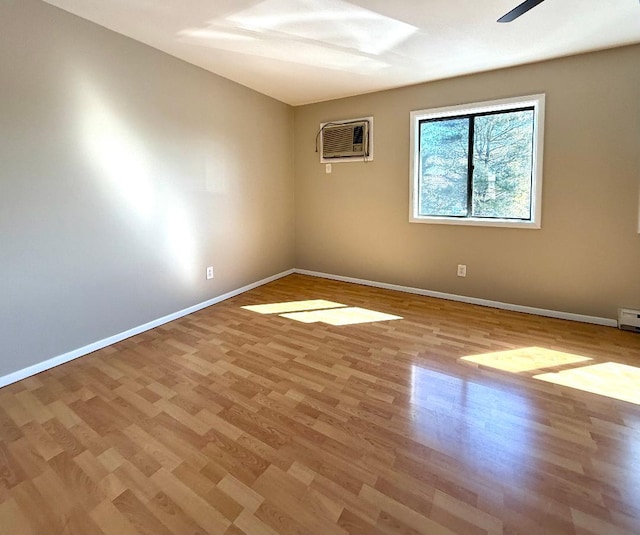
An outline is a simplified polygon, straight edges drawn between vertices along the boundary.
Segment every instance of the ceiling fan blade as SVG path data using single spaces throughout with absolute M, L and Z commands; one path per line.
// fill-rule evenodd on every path
M 538 5 L 545 0 L 526 0 L 519 5 L 497 20 L 497 22 L 502 23 L 511 22 L 525 13 Z

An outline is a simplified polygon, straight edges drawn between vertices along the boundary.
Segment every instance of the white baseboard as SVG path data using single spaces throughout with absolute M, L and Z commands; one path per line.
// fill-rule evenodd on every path
M 0 388 L 83 356 L 131 337 L 200 310 L 250 290 L 294 273 L 295 269 L 288 270 L 237 289 L 211 299 L 128 330 L 77 349 L 0 377 Z
M 70 361 L 182 317 L 241 294 L 245 292 L 294 273 L 392 290 L 479 305 L 519 312 L 555 318 L 613 327 L 617 327 L 617 321 L 613 319 L 590 316 L 530 307 L 416 288 L 325 273 L 301 269 L 290 269 L 195 305 L 77 349 L 0 377 L 0 388 Z
M 554 318 L 613 327 L 617 327 L 617 319 L 597 317 L 538 308 L 525 306 L 445 293 L 416 288 L 337 275 L 301 269 L 294 269 L 295 273 L 370 286 L 449 300 L 513 311 Z

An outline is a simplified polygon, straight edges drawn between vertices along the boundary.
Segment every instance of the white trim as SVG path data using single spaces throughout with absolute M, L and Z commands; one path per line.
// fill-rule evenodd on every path
M 483 299 L 416 288 L 343 276 L 301 269 L 294 269 L 295 273 L 345 282 L 353 283 L 414 294 L 472 304 L 512 311 L 548 317 L 593 324 L 613 327 L 617 327 L 617 319 L 612 319 L 571 313 L 538 308 L 519 305 Z
M 541 228 L 539 224 L 533 221 L 524 221 L 504 219 L 488 218 L 460 217 L 462 218 L 440 216 L 421 216 L 417 217 L 410 217 L 410 223 L 434 224 L 491 227 L 516 228 L 537 229 Z
M 458 225 L 536 229 L 541 229 L 541 221 L 544 133 L 545 111 L 545 94 L 532 95 L 430 109 L 411 111 L 410 116 L 410 182 L 409 223 Z M 468 217 L 462 218 L 439 216 L 419 216 L 418 198 L 419 166 L 419 140 L 416 134 L 420 120 L 463 115 L 482 112 L 506 110 L 516 107 L 534 106 L 534 129 L 532 172 L 531 219 L 526 221 L 479 218 Z
M 223 301 L 236 296 L 250 290 L 294 273 L 294 268 L 258 281 L 203 302 L 120 333 L 58 356 L 46 360 L 0 377 L 0 388 L 83 356 L 136 335 Z

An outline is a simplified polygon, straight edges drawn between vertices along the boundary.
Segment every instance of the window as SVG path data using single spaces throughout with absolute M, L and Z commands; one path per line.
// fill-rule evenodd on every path
M 411 178 L 410 222 L 537 228 L 540 228 L 541 208 L 543 128 L 544 120 L 544 94 L 429 110 L 411 112 Z

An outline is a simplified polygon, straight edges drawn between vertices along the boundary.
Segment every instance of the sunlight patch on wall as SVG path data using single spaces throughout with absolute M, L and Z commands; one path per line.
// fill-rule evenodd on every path
M 195 282 L 196 274 L 199 273 L 196 258 L 196 242 L 187 211 L 182 203 L 173 201 L 166 207 L 164 230 L 165 242 L 172 266 L 179 270 L 182 279 L 186 281 Z
M 516 373 L 537 370 L 545 368 L 559 366 L 592 360 L 591 358 L 539 347 L 527 347 L 517 349 L 467 356 L 461 358 L 460 360 L 467 363 L 495 368 L 505 371 Z
M 78 75 L 77 86 L 79 106 L 79 137 L 89 169 L 94 171 L 89 175 L 97 178 L 111 197 L 112 202 L 111 211 L 122 214 L 135 236 L 144 241 L 140 249 L 155 247 L 165 255 L 161 262 L 170 266 L 186 285 L 195 284 L 199 273 L 195 237 L 192 224 L 185 203 L 175 191 L 160 188 L 157 183 L 157 167 L 162 164 L 154 147 L 145 143 L 147 137 L 144 131 L 137 132 L 134 123 L 125 119 L 126 115 L 118 112 L 117 106 L 97 85 L 92 83 L 83 75 Z
M 81 111 L 81 138 L 88 161 L 119 196 L 127 207 L 137 216 L 145 219 L 150 217 L 156 203 L 156 192 L 152 181 L 150 161 L 146 147 L 125 122 L 106 104 L 106 99 L 87 83 L 80 83 Z
M 308 311 L 312 310 L 325 309 L 340 307 L 345 307 L 346 305 L 326 300 L 322 300 L 308 300 L 287 302 L 256 305 L 249 305 L 240 307 L 244 309 L 262 314 L 280 314 L 290 312 Z
M 534 376 L 535 379 L 584 391 L 640 405 L 640 368 L 618 363 L 609 362 L 597 364 L 561 371 L 557 373 L 547 373 Z

